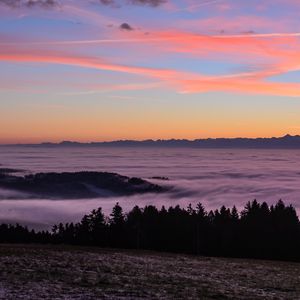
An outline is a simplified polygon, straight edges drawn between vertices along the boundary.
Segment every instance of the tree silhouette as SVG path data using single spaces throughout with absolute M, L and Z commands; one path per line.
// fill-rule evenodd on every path
M 124 245 L 125 235 L 125 216 L 124 216 L 122 207 L 120 206 L 118 202 L 117 202 L 115 206 L 113 207 L 112 212 L 110 216 L 109 223 L 109 232 L 110 242 L 111 246 L 116 247 L 120 247 Z
M 136 206 L 126 214 L 118 202 L 113 208 L 109 218 L 105 217 L 101 208 L 92 210 L 90 214 L 86 214 L 78 224 L 69 223 L 54 225 L 51 233 L 47 231 L 36 232 L 18 224 L 14 225 L 6 224 L 0 225 L 0 243 L 57 243 L 100 246 L 105 247 L 146 249 L 217 256 L 246 257 L 270 259 L 292 260 L 300 261 L 300 225 L 296 210 L 291 205 L 287 206 L 280 200 L 274 205 L 270 206 L 264 202 L 260 204 L 255 200 L 246 204 L 244 209 L 239 213 L 236 207 L 228 208 L 224 206 L 214 211 L 207 212 L 201 203 L 197 204 L 195 209 L 191 204 L 185 209 L 178 206 L 166 208 L 163 206 L 159 211 L 154 205 L 149 205 L 142 208 Z

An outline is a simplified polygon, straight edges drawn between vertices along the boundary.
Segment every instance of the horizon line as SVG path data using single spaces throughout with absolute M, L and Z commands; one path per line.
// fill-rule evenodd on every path
M 293 135 L 289 134 L 279 136 L 259 137 L 244 137 L 240 136 L 234 137 L 219 137 L 197 138 L 193 139 L 179 138 L 174 138 L 164 139 L 160 138 L 154 139 L 155 138 L 141 139 L 125 139 L 127 138 L 121 139 L 110 140 L 94 141 L 88 141 L 68 140 L 68 139 L 57 141 L 51 141 L 31 142 L 25 143 L 27 142 L 5 143 L 0 143 L 0 146 L 27 146 L 34 145 L 32 146 L 39 145 L 52 145 L 75 144 L 87 145 L 94 144 L 106 144 L 113 143 L 132 142 L 138 143 L 149 142 L 162 142 L 177 141 L 194 142 L 198 141 L 221 140 L 235 140 L 242 139 L 246 140 L 277 139 L 281 139 L 289 137 L 291 138 L 300 137 L 300 134 Z

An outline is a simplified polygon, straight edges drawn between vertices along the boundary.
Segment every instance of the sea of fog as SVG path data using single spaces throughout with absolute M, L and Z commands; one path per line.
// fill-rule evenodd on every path
M 151 194 L 127 197 L 71 200 L 45 200 L 29 199 L 20 193 L 0 189 L 0 222 L 17 222 L 38 228 L 50 228 L 54 223 L 76 221 L 80 220 L 81 216 L 100 205 L 108 215 L 114 203 L 119 202 L 126 211 L 136 205 L 144 206 L 152 203 L 158 207 L 180 205 L 185 207 L 190 203 L 195 204 L 201 201 L 208 210 L 218 208 L 222 205 L 231 206 L 235 205 L 241 210 L 246 202 L 255 199 L 272 203 L 282 199 L 286 202 L 295 206 L 300 213 L 300 150 L 268 150 L 246 149 L 198 149 L 176 148 L 116 148 L 94 147 L 0 147 L 0 168 L 8 168 L 21 169 L 26 173 L 57 171 L 78 171 L 83 170 L 117 172 L 123 175 L 140 177 L 159 184 L 171 186 L 171 192 L 155 195 Z M 156 176 L 168 177 L 170 181 L 152 180 Z

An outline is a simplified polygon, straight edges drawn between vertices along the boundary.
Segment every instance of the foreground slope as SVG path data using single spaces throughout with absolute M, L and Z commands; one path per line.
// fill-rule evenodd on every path
M 293 263 L 253 260 L 197 257 L 184 255 L 162 254 L 151 252 L 120 251 L 89 248 L 52 246 L 0 245 L 0 299 L 300 299 L 300 264 Z

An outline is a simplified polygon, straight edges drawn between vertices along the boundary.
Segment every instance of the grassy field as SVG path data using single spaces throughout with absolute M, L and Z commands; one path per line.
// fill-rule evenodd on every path
M 61 246 L 48 246 L 0 245 L 0 299 L 109 299 L 252 299 L 300 299 L 300 264 L 294 263 L 253 260 L 218 258 L 212 258 L 139 251 L 123 251 Z

